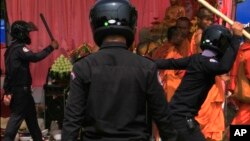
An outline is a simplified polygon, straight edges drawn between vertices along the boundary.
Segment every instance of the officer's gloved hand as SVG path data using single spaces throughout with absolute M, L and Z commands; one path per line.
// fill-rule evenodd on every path
M 55 49 L 58 49 L 59 46 L 58 41 L 54 40 L 53 40 L 50 45 Z

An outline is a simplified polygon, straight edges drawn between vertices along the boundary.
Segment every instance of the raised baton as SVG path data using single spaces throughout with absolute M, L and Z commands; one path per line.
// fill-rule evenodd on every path
M 43 25 L 44 24 L 47 31 L 52 42 L 54 39 L 54 38 L 48 25 L 42 13 L 40 13 L 41 20 L 43 21 Z
M 235 22 L 226 16 L 221 12 L 209 4 L 207 1 L 203 0 L 198 0 L 199 4 L 200 3 L 207 8 L 212 12 L 220 17 L 224 20 L 231 25 Z M 247 31 L 243 29 L 242 34 L 243 32 L 243 35 L 247 37 L 249 39 L 250 39 L 250 35 Z

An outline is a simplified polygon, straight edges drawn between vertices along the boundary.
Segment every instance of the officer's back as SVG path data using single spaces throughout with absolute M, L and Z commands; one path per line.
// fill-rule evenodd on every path
M 101 48 L 98 52 L 90 55 L 80 60 L 74 64 L 71 76 L 70 87 L 70 92 L 67 101 L 63 125 L 62 140 L 67 141 L 76 140 L 80 128 L 84 128 L 83 139 L 85 141 L 145 141 L 149 139 L 151 123 L 148 123 L 147 114 L 147 105 L 150 112 L 148 115 L 152 116 L 159 128 L 162 139 L 165 140 L 169 132 L 168 124 L 168 115 L 167 104 L 164 97 L 164 91 L 157 78 L 157 69 L 155 64 L 150 60 L 132 53 L 127 48 L 132 45 L 134 38 L 137 15 L 135 8 L 126 0 L 101 0 L 96 2 L 95 6 L 91 10 L 90 15 L 90 19 L 95 42 Z

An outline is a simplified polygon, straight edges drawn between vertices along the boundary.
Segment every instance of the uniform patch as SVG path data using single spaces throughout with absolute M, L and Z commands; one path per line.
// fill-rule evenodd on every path
M 158 82 L 162 85 L 163 85 L 162 79 L 161 79 L 159 71 L 157 73 Z
M 23 51 L 25 52 L 29 52 L 29 49 L 25 47 L 23 47 Z
M 209 61 L 213 63 L 217 63 L 219 61 L 215 60 L 217 59 L 211 58 Z
M 74 72 L 71 72 L 71 78 L 73 81 L 76 77 Z

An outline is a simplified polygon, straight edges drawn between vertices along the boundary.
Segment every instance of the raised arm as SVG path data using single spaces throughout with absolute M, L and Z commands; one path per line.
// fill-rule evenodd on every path
M 49 55 L 53 50 L 58 48 L 58 46 L 59 46 L 57 41 L 52 41 L 50 45 L 41 51 L 37 53 L 33 53 L 32 51 L 25 47 L 24 46 L 21 50 L 20 48 L 19 54 L 22 59 L 25 60 L 32 62 L 37 62 L 43 59 Z
M 166 59 L 159 59 L 155 60 L 155 62 L 157 66 L 158 69 L 171 69 L 182 70 L 186 69 L 187 65 L 188 66 L 190 59 L 190 57 L 184 57 L 186 58 L 172 59 L 174 58 Z

